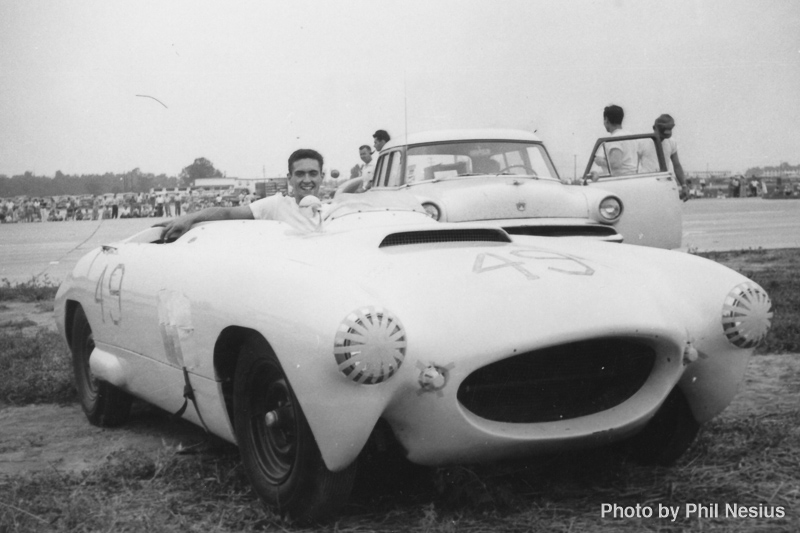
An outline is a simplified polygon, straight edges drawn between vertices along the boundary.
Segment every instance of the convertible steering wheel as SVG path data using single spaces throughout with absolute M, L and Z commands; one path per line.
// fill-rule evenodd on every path
M 504 173 L 508 170 L 514 168 L 521 168 L 525 171 L 527 175 L 530 170 L 530 175 L 536 176 L 536 173 L 529 169 L 524 165 L 518 164 L 514 164 L 516 165 L 510 165 L 503 168 L 494 175 L 498 176 Z

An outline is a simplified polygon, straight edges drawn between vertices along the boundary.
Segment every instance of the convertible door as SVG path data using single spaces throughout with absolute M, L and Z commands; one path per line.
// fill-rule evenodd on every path
M 615 226 L 618 232 L 623 235 L 625 243 L 672 249 L 680 247 L 682 235 L 682 205 L 676 180 L 667 169 L 661 145 L 654 135 L 643 134 L 600 138 L 596 143 L 584 175 L 584 185 L 597 187 L 617 195 L 623 202 L 623 213 L 620 220 Z M 620 164 L 618 155 L 622 151 L 628 158 L 625 164 Z

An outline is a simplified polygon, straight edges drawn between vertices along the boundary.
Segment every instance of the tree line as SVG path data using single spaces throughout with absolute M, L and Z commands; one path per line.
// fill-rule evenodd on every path
M 39 197 L 47 197 L 67 195 L 100 195 L 108 193 L 139 192 L 148 192 L 152 189 L 182 187 L 191 186 L 196 178 L 224 177 L 223 173 L 214 167 L 212 162 L 201 157 L 183 169 L 179 176 L 169 176 L 163 173 L 158 175 L 142 172 L 138 167 L 126 173 L 115 173 L 70 175 L 57 171 L 53 177 L 35 175 L 30 170 L 21 175 L 8 176 L 0 174 L 0 197 L 5 198 L 18 196 Z

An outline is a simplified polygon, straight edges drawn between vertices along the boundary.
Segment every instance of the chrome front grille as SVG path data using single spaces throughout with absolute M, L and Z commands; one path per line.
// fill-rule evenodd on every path
M 489 420 L 511 423 L 532 423 L 556 421 L 594 414 L 618 405 L 632 396 L 644 385 L 654 366 L 656 353 L 653 348 L 635 340 L 611 338 L 585 341 L 556 346 L 517 355 L 491 364 L 475 371 L 462 382 L 457 393 L 458 401 L 467 409 L 478 416 Z

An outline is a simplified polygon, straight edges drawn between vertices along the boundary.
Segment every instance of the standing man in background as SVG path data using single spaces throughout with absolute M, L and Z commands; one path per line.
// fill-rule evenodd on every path
M 363 163 L 360 165 L 355 165 L 351 170 L 351 179 L 361 177 L 361 182 L 356 189 L 347 191 L 350 192 L 357 193 L 364 192 L 370 188 L 374 173 L 375 167 L 375 161 L 372 156 L 372 149 L 367 145 L 361 145 L 359 148 L 359 156 Z
M 379 129 L 373 134 L 373 138 L 376 157 L 379 153 L 385 144 L 390 141 L 391 137 L 386 130 Z
M 686 178 L 681 164 L 679 160 L 677 142 L 672 136 L 672 131 L 675 126 L 675 120 L 668 114 L 662 114 L 654 122 L 653 129 L 656 135 L 661 141 L 668 170 L 674 174 L 680 188 L 680 198 L 685 201 L 689 198 Z
M 613 176 L 636 174 L 638 166 L 639 149 L 637 142 L 632 140 L 613 142 L 606 142 L 607 157 L 595 154 L 594 163 Z M 624 117 L 624 109 L 614 104 L 604 107 L 603 116 L 603 126 L 611 136 L 620 136 L 631 135 L 628 131 L 622 129 L 622 124 Z M 596 180 L 596 176 L 591 179 Z
M 362 179 L 362 182 L 360 190 L 363 191 L 368 190 L 371 186 L 375 168 L 375 161 L 372 156 L 372 149 L 367 145 L 363 145 L 359 147 L 359 156 L 363 163 L 360 167 L 360 175 Z

